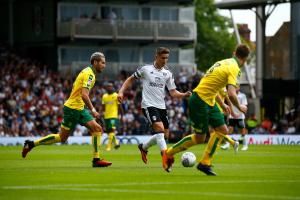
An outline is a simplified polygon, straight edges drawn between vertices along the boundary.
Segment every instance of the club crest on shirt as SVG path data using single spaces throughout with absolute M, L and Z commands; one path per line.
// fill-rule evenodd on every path
M 94 76 L 90 75 L 87 82 L 87 86 L 90 86 L 92 83 L 93 77 Z
M 153 121 L 156 121 L 157 117 L 156 119 L 156 116 L 152 116 Z
M 160 82 L 161 79 L 159 77 L 155 77 L 155 81 L 156 83 Z

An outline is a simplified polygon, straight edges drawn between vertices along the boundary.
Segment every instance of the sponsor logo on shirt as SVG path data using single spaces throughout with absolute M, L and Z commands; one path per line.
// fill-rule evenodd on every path
M 163 88 L 164 86 L 164 84 L 160 83 L 151 82 L 150 81 L 149 86 L 154 87 Z

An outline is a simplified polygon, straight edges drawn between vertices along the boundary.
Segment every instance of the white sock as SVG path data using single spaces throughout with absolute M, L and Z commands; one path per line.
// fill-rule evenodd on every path
M 247 146 L 246 134 L 243 139 L 243 146 Z
M 162 150 L 164 150 L 168 149 L 167 148 L 166 142 L 164 138 L 164 133 L 157 133 L 156 136 L 156 140 L 157 144 L 162 152 Z
M 149 148 L 157 143 L 156 134 L 155 134 L 153 135 L 152 135 L 148 141 L 144 143 L 143 144 L 142 148 L 147 151 L 148 149 Z

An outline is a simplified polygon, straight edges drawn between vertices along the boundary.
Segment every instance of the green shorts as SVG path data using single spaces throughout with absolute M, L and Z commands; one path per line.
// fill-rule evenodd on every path
M 209 125 L 210 125 L 215 128 L 221 126 L 225 124 L 224 118 L 224 114 L 220 111 L 216 103 L 214 106 L 210 106 L 199 97 L 197 93 L 193 92 L 192 96 L 189 99 L 188 105 L 189 111 L 189 115 L 191 122 L 192 128 L 194 129 L 195 133 L 202 134 L 208 134 L 209 132 Z
M 68 130 L 73 130 L 76 126 L 78 124 L 84 125 L 88 122 L 94 120 L 94 118 L 90 113 L 88 109 L 84 108 L 84 109 L 80 111 L 81 110 L 72 109 L 68 107 L 64 106 L 63 111 L 64 114 L 62 123 L 62 127 Z
M 112 129 L 116 130 L 119 124 L 119 119 L 115 118 L 107 118 L 109 119 L 104 119 L 105 124 L 105 128 L 106 132 L 110 132 L 114 130 Z

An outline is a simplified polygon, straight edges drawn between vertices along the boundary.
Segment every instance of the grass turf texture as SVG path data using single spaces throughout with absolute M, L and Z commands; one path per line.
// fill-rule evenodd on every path
M 218 173 L 218 177 L 208 177 L 194 168 L 184 168 L 180 162 L 181 153 L 176 155 L 172 173 L 167 173 L 162 168 L 157 146 L 151 148 L 149 152 L 149 162 L 146 166 L 140 158 L 140 154 L 136 145 L 123 145 L 120 149 L 107 152 L 102 149 L 102 155 L 108 160 L 113 162 L 113 166 L 106 168 L 91 168 L 91 145 L 76 146 L 41 146 L 34 149 L 28 155 L 26 159 L 21 158 L 21 146 L 13 147 L 0 147 L 0 200 L 21 200 L 26 199 L 30 200 L 43 199 L 48 200 L 82 199 L 86 200 L 93 199 L 136 199 L 140 200 L 147 199 L 203 199 L 207 200 L 228 199 L 232 200 L 241 199 L 275 199 L 289 200 L 300 199 L 300 146 L 250 146 L 248 151 L 239 153 L 235 156 L 232 148 L 226 151 L 219 149 L 214 160 L 214 170 Z M 195 153 L 197 159 L 201 158 L 204 146 L 200 145 L 188 150 Z

